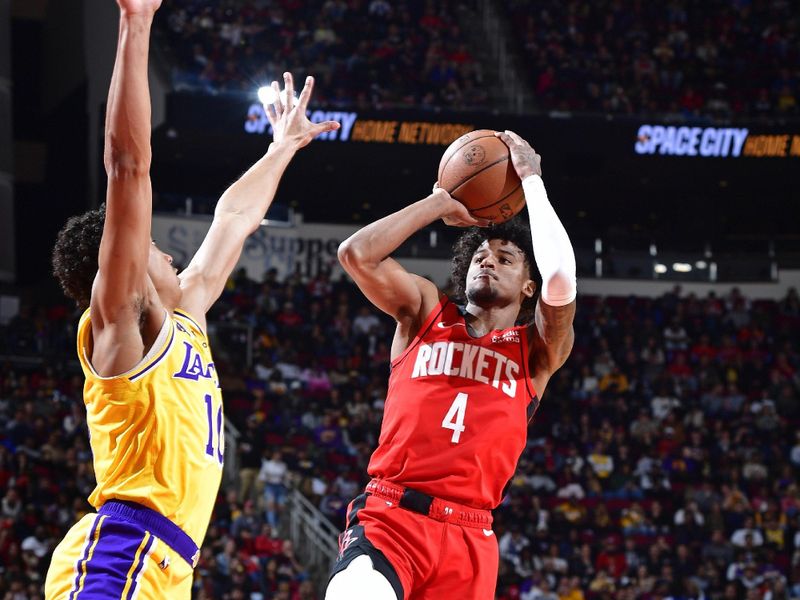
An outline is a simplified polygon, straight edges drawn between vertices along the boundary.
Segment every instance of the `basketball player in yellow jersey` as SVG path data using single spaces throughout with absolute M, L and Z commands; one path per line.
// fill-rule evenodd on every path
M 60 234 L 54 252 L 54 270 L 66 293 L 87 309 L 78 326 L 78 353 L 86 378 L 84 396 L 97 484 L 88 501 L 98 510 L 75 524 L 55 550 L 46 580 L 45 593 L 47 600 L 145 599 L 190 599 L 192 576 L 219 486 L 224 453 L 223 410 L 218 378 L 205 331 L 205 314 L 220 293 L 241 252 L 246 237 L 257 228 L 270 205 L 281 176 L 296 151 L 319 134 L 339 127 L 335 122 L 311 124 L 305 116 L 314 81 L 308 78 L 299 99 L 295 100 L 291 74 L 285 73 L 285 98 L 266 108 L 275 133 L 268 152 L 225 192 L 217 205 L 211 228 L 192 262 L 181 275 L 150 239 L 152 200 L 150 177 L 150 103 L 147 73 L 149 35 L 154 15 L 162 0 L 117 0 L 121 10 L 117 55 L 108 98 L 105 137 L 105 164 L 108 177 L 107 208 L 70 219 Z

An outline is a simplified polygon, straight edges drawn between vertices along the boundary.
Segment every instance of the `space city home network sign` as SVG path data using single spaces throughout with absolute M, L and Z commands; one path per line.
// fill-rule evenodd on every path
M 357 230 L 356 226 L 327 224 L 305 223 L 292 228 L 261 227 L 247 239 L 237 268 L 244 268 L 250 278 L 260 281 L 269 269 L 275 269 L 280 279 L 296 272 L 305 277 L 314 277 L 323 270 L 330 270 L 335 275 L 341 270 L 336 256 L 339 244 Z M 185 268 L 200 246 L 210 226 L 211 218 L 153 215 L 152 234 L 159 247 L 172 256 L 175 262 Z
M 653 124 L 644 124 L 639 127 L 634 145 L 635 153 L 641 155 L 654 155 L 725 158 L 747 157 L 758 158 L 772 157 L 777 158 L 800 157 L 800 135 L 787 133 L 767 134 L 752 134 L 748 128 L 720 127 L 672 126 Z
M 449 145 L 455 139 L 476 128 L 473 123 L 435 122 L 414 120 L 363 118 L 357 112 L 322 110 L 310 110 L 306 112 L 310 120 L 315 123 L 331 120 L 338 121 L 341 125 L 340 129 L 321 134 L 316 138 L 325 141 L 354 142 L 397 144 Z M 244 126 L 245 132 L 251 134 L 273 134 L 263 104 L 254 103 L 249 106 Z

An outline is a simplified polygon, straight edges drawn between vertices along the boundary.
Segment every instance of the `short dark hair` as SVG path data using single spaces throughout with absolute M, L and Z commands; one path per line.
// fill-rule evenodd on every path
M 64 226 L 58 234 L 52 256 L 53 273 L 66 295 L 74 300 L 80 309 L 89 308 L 92 286 L 98 270 L 98 257 L 105 219 L 105 203 L 98 208 L 68 219 Z
M 530 276 L 537 284 L 537 294 L 524 300 L 517 321 L 521 323 L 527 323 L 533 319 L 535 306 L 541 279 L 535 261 L 530 230 L 523 217 L 517 216 L 504 223 L 486 228 L 476 227 L 469 228 L 458 238 L 453 247 L 452 272 L 454 298 L 457 302 L 466 303 L 466 278 L 471 260 L 480 245 L 488 240 L 497 239 L 513 243 L 523 252 Z

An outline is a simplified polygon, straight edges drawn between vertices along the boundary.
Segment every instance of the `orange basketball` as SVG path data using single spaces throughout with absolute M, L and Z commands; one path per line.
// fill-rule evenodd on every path
M 448 147 L 441 160 L 438 173 L 439 186 L 449 192 L 452 197 L 465 205 L 473 216 L 487 219 L 494 223 L 501 223 L 507 221 L 519 212 L 525 204 L 524 194 L 520 180 L 511 162 L 508 147 L 495 135 L 495 131 L 483 129 L 471 132 L 459 138 Z

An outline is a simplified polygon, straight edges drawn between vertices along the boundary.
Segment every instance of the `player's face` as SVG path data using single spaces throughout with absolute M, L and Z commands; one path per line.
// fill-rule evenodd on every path
M 177 274 L 177 270 L 172 264 L 173 260 L 171 256 L 160 250 L 153 241 L 150 248 L 148 267 L 148 273 L 157 291 L 162 298 L 168 297 L 171 298 L 180 293 L 180 284 Z
M 481 306 L 519 301 L 520 305 L 525 297 L 532 297 L 535 290 L 535 283 L 530 279 L 529 269 L 525 262 L 525 256 L 522 250 L 511 242 L 493 238 L 482 243 L 473 255 L 467 275 L 466 288 L 467 299 L 472 303 Z

